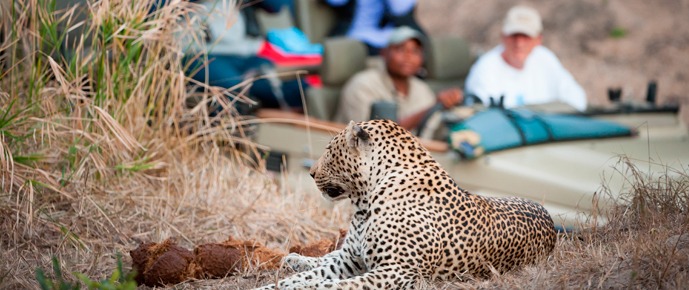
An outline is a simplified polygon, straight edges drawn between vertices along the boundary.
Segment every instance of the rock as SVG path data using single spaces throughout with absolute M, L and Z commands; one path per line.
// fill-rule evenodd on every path
M 168 284 L 176 284 L 181 282 L 190 277 L 189 272 L 190 264 L 193 260 L 194 255 L 188 250 L 178 246 L 173 240 L 168 239 L 161 243 L 142 243 L 134 250 L 130 251 L 133 267 L 137 273 L 135 280 L 139 285 L 144 284 L 148 286 L 160 286 Z
M 201 268 L 202 272 L 201 278 L 221 278 L 238 272 L 243 269 L 242 259 L 244 252 L 242 249 L 229 247 L 222 244 L 205 244 L 196 247 L 194 250 L 195 258 L 195 263 Z
M 159 286 L 169 284 L 177 284 L 188 279 L 190 275 L 187 270 L 191 261 L 193 260 L 193 254 L 188 250 L 174 245 L 155 259 L 149 259 L 153 263 L 143 272 L 144 276 L 144 283 L 149 286 Z
M 142 243 L 135 249 L 130 251 L 130 255 L 132 259 L 132 267 L 136 273 L 135 280 L 138 285 L 144 284 L 144 277 L 143 273 L 146 269 L 146 265 L 148 262 L 148 258 L 150 254 L 150 248 L 157 243 Z
M 339 236 L 333 239 L 324 239 L 304 246 L 300 245 L 295 245 L 289 248 L 289 252 L 311 257 L 320 257 L 337 249 L 340 249 L 346 235 L 347 231 L 341 229 Z
M 270 249 L 259 243 L 252 240 L 244 241 L 240 240 L 236 240 L 230 237 L 222 243 L 225 247 L 242 250 L 245 254 L 242 257 L 242 269 L 245 270 L 252 268 L 256 268 L 261 270 L 274 269 L 279 268 L 282 258 L 285 254 L 282 252 Z
M 179 246 L 172 240 L 168 239 L 161 243 L 143 243 L 130 252 L 133 267 L 137 272 L 135 279 L 138 284 L 152 287 L 179 283 L 191 278 L 205 279 L 210 278 L 220 278 L 231 275 L 250 269 L 257 269 L 262 270 L 279 268 L 284 253 L 267 248 L 261 244 L 254 241 L 248 241 L 236 240 L 230 237 L 224 243 L 214 243 L 198 245 L 192 252 Z

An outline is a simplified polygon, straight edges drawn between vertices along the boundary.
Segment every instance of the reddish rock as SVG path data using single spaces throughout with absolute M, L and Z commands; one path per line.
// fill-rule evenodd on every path
M 179 283 L 191 278 L 220 278 L 253 269 L 264 270 L 279 268 L 285 253 L 264 247 L 261 243 L 250 240 L 237 240 L 230 237 L 225 241 L 221 243 L 212 243 L 199 245 L 192 252 L 179 246 L 171 239 L 166 240 L 161 243 L 142 243 L 135 250 L 130 251 L 133 267 L 137 272 L 136 280 L 139 285 L 144 284 L 152 287 Z M 340 248 L 346 234 L 346 230 L 341 230 L 339 237 L 328 240 L 323 240 L 303 246 L 298 245 L 291 248 L 289 252 L 295 252 L 307 256 L 321 256 Z
M 144 277 L 144 283 L 149 286 L 156 286 L 170 284 L 176 284 L 186 280 L 190 277 L 189 273 L 187 269 L 190 263 L 193 259 L 193 254 L 188 250 L 174 245 L 155 259 L 148 260 L 153 262 L 151 264 L 143 273 Z
M 190 251 L 176 245 L 174 241 L 168 239 L 161 243 L 142 243 L 134 250 L 130 251 L 133 267 L 137 273 L 135 280 L 139 285 L 144 284 L 148 286 L 159 286 L 167 284 L 177 284 L 189 278 L 189 268 L 194 256 Z
M 242 260 L 244 252 L 242 249 L 229 247 L 221 244 L 205 244 L 196 247 L 194 250 L 195 258 L 195 263 L 201 268 L 202 272 L 201 278 L 220 278 L 239 272 L 243 267 Z
M 148 262 L 148 258 L 150 255 L 150 248 L 157 243 L 142 243 L 135 249 L 129 252 L 132 259 L 132 267 L 136 273 L 135 280 L 138 285 L 144 284 L 144 277 L 143 273 L 145 270 Z
M 196 247 L 193 252 L 178 246 L 175 242 L 169 239 L 161 243 L 143 243 L 129 253 L 132 258 L 133 268 L 137 271 L 136 282 L 140 285 L 144 284 L 152 287 L 179 283 L 191 278 L 219 278 L 238 273 L 250 269 L 258 269 L 262 270 L 279 268 L 284 253 L 267 248 L 261 244 L 254 241 L 235 240 L 230 237 L 227 241 L 220 243 L 203 244 Z
M 329 240 L 325 239 L 312 243 L 308 244 L 304 246 L 300 245 L 295 245 L 289 248 L 289 252 L 311 257 L 320 257 L 337 249 L 340 249 L 346 235 L 347 231 L 341 229 L 338 237 Z
M 260 243 L 250 240 L 246 241 L 236 240 L 230 237 L 225 241 L 222 244 L 227 247 L 240 250 L 245 253 L 242 257 L 242 269 L 245 270 L 252 268 L 256 268 L 261 270 L 276 269 L 280 267 L 281 259 L 286 255 L 282 252 L 267 248 Z

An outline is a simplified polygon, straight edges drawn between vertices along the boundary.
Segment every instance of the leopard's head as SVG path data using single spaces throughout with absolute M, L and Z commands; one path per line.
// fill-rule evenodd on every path
M 337 200 L 356 197 L 364 194 L 384 175 L 392 170 L 398 169 L 408 164 L 418 161 L 415 157 L 429 156 L 413 135 L 393 121 L 387 120 L 373 120 L 359 123 L 350 122 L 348 126 L 331 140 L 324 153 L 309 171 L 326 199 Z M 422 151 L 415 154 L 409 154 L 410 151 Z

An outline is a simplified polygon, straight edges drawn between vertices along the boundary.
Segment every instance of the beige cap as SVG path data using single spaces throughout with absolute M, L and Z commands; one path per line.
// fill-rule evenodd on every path
M 502 32 L 505 35 L 511 35 L 521 33 L 533 37 L 539 36 L 543 28 L 541 18 L 538 11 L 530 7 L 522 6 L 513 6 L 508 12 L 504 21 Z
M 410 27 L 406 26 L 402 26 L 394 29 L 390 36 L 388 40 L 388 46 L 393 45 L 397 45 L 402 43 L 410 39 L 414 39 L 418 40 L 421 45 L 423 46 L 425 39 L 423 35 L 418 31 Z

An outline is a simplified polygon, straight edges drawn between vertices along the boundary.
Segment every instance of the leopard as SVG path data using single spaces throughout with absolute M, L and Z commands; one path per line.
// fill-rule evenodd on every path
M 425 281 L 486 279 L 498 273 L 502 274 L 536 262 L 550 255 L 557 241 L 557 232 L 549 212 L 539 203 L 519 197 L 490 197 L 474 194 L 462 189 L 422 145 L 418 138 L 395 122 L 379 119 L 349 124 L 330 141 L 321 157 L 314 163 L 309 172 L 325 200 L 337 201 L 349 199 L 353 210 L 348 231 L 341 248 L 320 257 L 307 257 L 292 253 L 283 258 L 283 265 L 299 272 L 291 276 L 258 289 L 415 289 Z

